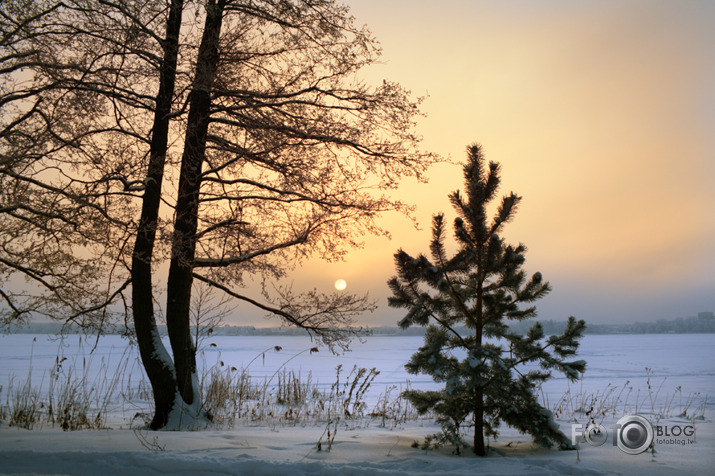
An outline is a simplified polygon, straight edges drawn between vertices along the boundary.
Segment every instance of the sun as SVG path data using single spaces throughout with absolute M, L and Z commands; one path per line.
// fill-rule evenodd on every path
M 343 279 L 337 279 L 334 284 L 335 289 L 339 291 L 345 290 L 347 286 L 347 282 Z

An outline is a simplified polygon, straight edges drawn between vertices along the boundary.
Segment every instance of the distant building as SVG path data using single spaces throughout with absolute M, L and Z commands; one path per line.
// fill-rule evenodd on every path
M 711 320 L 715 319 L 715 313 L 711 312 L 699 312 L 698 314 L 698 318 L 702 320 Z

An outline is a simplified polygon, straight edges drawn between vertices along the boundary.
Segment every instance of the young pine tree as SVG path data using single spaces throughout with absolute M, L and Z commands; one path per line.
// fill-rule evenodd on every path
M 428 374 L 445 387 L 438 391 L 408 390 L 404 395 L 422 413 L 433 411 L 443 431 L 426 439 L 425 446 L 455 444 L 457 453 L 467 445 L 461 438 L 470 426 L 473 430 L 473 451 L 480 456 L 486 455 L 485 437 L 498 437 L 497 428 L 502 422 L 532 436 L 536 443 L 549 447 L 557 445 L 565 449 L 571 446 L 569 440 L 559 429 L 550 411 L 540 406 L 535 393 L 537 386 L 549 378 L 552 370 L 561 371 L 572 381 L 577 380 L 585 369 L 585 361 L 565 361 L 575 355 L 585 322 L 570 317 L 563 335 L 546 337 L 537 321 L 525 335 L 512 332 L 507 325 L 509 320 L 523 320 L 536 316 L 536 309 L 531 303 L 547 294 L 551 288 L 538 272 L 529 278 L 523 270 L 525 245 L 508 246 L 500 236 L 504 225 L 513 218 L 521 198 L 513 193 L 503 197 L 491 222 L 487 217 L 487 206 L 495 197 L 500 181 L 498 163 L 490 162 L 486 168 L 480 145 L 476 144 L 467 147 L 468 161 L 464 167 L 465 197 L 457 191 L 448 196 L 458 215 L 453 224 L 458 250 L 454 256 L 448 258 L 445 248 L 445 220 L 442 214 L 434 215 L 429 257 L 422 255 L 414 258 L 400 249 L 395 255 L 397 274 L 388 283 L 394 295 L 389 298 L 389 306 L 407 309 L 407 315 L 398 323 L 403 329 L 412 325 L 428 326 L 424 344 L 411 358 L 405 369 L 414 374 Z

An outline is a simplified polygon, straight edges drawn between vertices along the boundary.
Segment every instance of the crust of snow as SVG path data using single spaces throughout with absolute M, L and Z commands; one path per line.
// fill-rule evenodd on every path
M 410 423 L 403 427 L 391 430 L 372 425 L 351 430 L 340 427 L 330 452 L 316 450 L 316 444 L 325 429 L 322 425 L 299 427 L 244 426 L 229 430 L 209 430 L 190 432 L 143 432 L 143 436 L 165 450 L 152 452 L 144 448 L 131 429 L 67 432 L 56 429 L 28 431 L 0 426 L 0 475 L 18 474 L 129 475 L 162 474 L 319 475 L 412 475 L 435 474 L 446 475 L 481 474 L 517 475 L 570 474 L 596 475 L 619 474 L 677 475 L 682 474 L 710 474 L 715 461 L 715 427 L 710 420 L 697 424 L 697 443 L 683 446 L 658 445 L 655 454 L 628 455 L 609 445 L 594 447 L 582 443 L 580 451 L 547 450 L 533 445 L 528 437 L 506 430 L 497 443 L 493 443 L 488 458 L 478 458 L 468 453 L 463 457 L 451 455 L 449 449 L 425 451 L 410 446 L 438 428 L 427 420 Z M 571 431 L 562 424 L 562 431 Z

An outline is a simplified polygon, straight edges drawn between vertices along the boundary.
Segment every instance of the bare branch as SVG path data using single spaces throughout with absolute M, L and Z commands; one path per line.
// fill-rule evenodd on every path
M 367 329 L 360 327 L 353 327 L 352 317 L 367 312 L 372 312 L 376 307 L 366 296 L 362 297 L 343 293 L 330 296 L 320 295 L 314 291 L 303 296 L 296 296 L 289 290 L 278 290 L 281 297 L 282 304 L 278 307 L 262 303 L 238 293 L 215 281 L 204 276 L 194 273 L 194 278 L 216 288 L 237 299 L 249 303 L 262 310 L 280 317 L 289 323 L 305 330 L 310 334 L 316 336 L 334 352 L 336 347 L 347 350 L 352 336 L 360 337 L 370 333 Z
M 73 321 L 82 316 L 105 308 L 114 302 L 115 298 L 123 293 L 124 290 L 128 287 L 131 282 L 131 279 L 128 279 L 104 301 L 88 308 L 83 309 L 68 317 L 65 320 L 66 323 Z
M 280 249 L 288 248 L 306 242 L 308 237 L 309 230 L 302 235 L 293 240 L 276 244 L 267 248 L 262 249 L 236 256 L 230 257 L 224 257 L 216 259 L 204 258 L 194 258 L 194 268 L 209 267 L 225 267 L 231 265 L 243 263 L 251 260 L 259 256 L 266 255 Z

